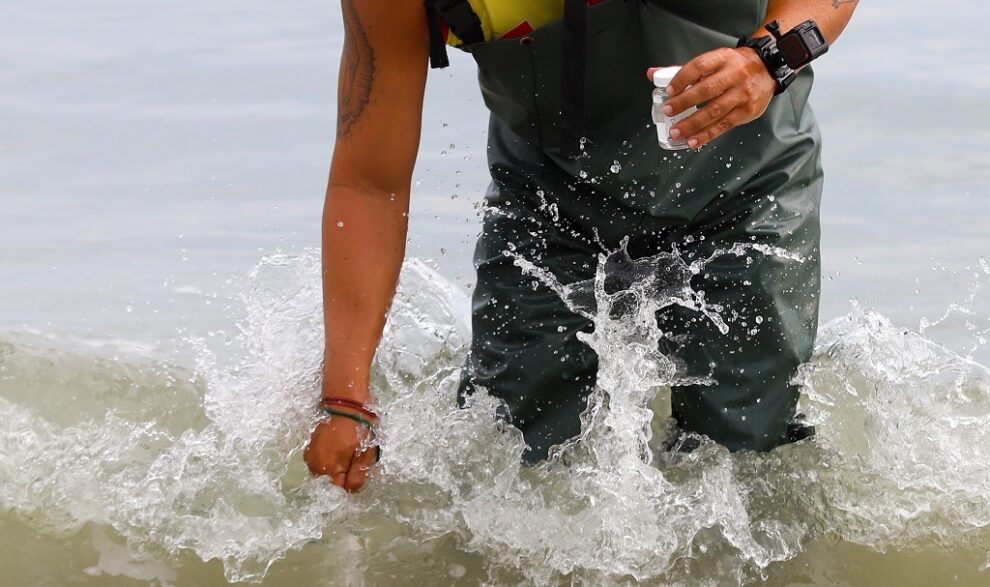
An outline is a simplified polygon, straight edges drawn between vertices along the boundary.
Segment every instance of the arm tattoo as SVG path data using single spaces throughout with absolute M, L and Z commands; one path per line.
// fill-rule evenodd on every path
M 842 5 L 849 4 L 856 4 L 859 0 L 832 0 L 832 5 L 834 9 L 839 9 Z
M 355 0 L 342 0 L 343 15 L 345 28 L 345 37 L 340 70 L 338 96 L 338 115 L 337 138 L 346 136 L 361 116 L 369 102 L 375 75 L 375 53 L 368 36 L 354 6 Z

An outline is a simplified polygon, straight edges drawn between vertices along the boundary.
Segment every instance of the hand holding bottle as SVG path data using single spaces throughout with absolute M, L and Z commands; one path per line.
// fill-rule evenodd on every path
M 686 141 L 688 148 L 699 148 L 732 129 L 759 118 L 766 110 L 777 88 L 777 84 L 756 52 L 747 47 L 733 49 L 721 48 L 701 54 L 684 65 L 666 87 L 667 98 L 660 109 L 665 116 L 676 117 L 697 106 L 697 111 L 671 126 L 669 135 L 673 141 Z M 652 68 L 647 73 L 652 80 L 656 68 Z

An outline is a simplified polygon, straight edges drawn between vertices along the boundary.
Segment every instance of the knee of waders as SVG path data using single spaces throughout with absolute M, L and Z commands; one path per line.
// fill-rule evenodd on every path
M 595 385 L 596 364 L 589 365 L 584 361 L 575 361 L 567 370 L 549 375 L 545 372 L 535 377 L 487 377 L 483 374 L 473 373 L 467 368 L 463 370 L 458 393 L 458 405 L 463 408 L 469 404 L 470 398 L 482 388 L 501 402 L 495 413 L 496 418 L 506 426 L 512 426 L 522 433 L 526 446 L 521 456 L 523 463 L 532 465 L 547 459 L 552 448 L 578 436 L 581 431 L 581 415 L 587 407 L 587 400 Z M 583 364 L 583 369 L 574 370 Z

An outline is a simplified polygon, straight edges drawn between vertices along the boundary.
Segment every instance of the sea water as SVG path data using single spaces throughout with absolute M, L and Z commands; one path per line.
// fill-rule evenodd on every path
M 520 267 L 556 290 L 571 307 L 596 322 L 595 332 L 583 337 L 601 359 L 598 386 L 583 417 L 582 434 L 541 467 L 522 466 L 522 437 L 495 417 L 498 402 L 482 393 L 467 410 L 455 407 L 454 393 L 469 341 L 467 303 L 462 290 L 416 259 L 407 262 L 373 375 L 381 410 L 383 459 L 368 489 L 355 497 L 308 475 L 299 454 L 317 414 L 314 405 L 321 352 L 319 254 L 266 257 L 253 272 L 244 300 L 246 316 L 232 341 L 190 338 L 200 359 L 188 368 L 121 353 L 110 356 L 27 337 L 4 341 L 0 440 L 0 496 L 8 538 L 27 532 L 44 552 L 84 541 L 93 552 L 77 569 L 61 563 L 62 573 L 120 575 L 188 585 L 211 575 L 235 582 L 297 576 L 332 584 L 390 585 L 442 579 L 461 584 L 734 584 L 759 581 L 785 585 L 811 575 L 857 577 L 842 561 L 842 550 L 917 552 L 940 559 L 974 586 L 990 560 L 990 370 L 861 307 L 823 327 L 815 358 L 796 375 L 804 393 L 801 408 L 819 431 L 814 439 L 766 453 L 731 453 L 708 441 L 689 454 L 668 450 L 670 383 L 706 383 L 679 372 L 676 362 L 659 352 L 655 311 L 672 304 L 685 305 L 729 332 L 747 328 L 707 306 L 689 282 L 705 262 L 686 263 L 675 252 L 623 263 L 635 276 L 625 291 L 605 292 L 605 255 L 595 280 L 562 286 L 533 263 L 518 259 Z M 237 359 L 221 362 L 210 347 L 237 347 Z M 739 247 L 721 254 L 753 256 L 778 253 Z
M 987 250 L 989 117 L 982 101 L 990 71 L 954 25 L 987 12 L 983 2 L 955 0 L 926 15 L 921 52 L 916 21 L 890 0 L 862 6 L 846 34 L 817 66 L 815 105 L 825 142 L 823 318 L 814 358 L 795 375 L 803 393 L 801 408 L 819 432 L 814 439 L 764 454 L 731 454 L 708 441 L 689 454 L 669 450 L 669 385 L 686 376 L 650 342 L 663 334 L 646 316 L 659 304 L 685 304 L 732 333 L 754 328 L 703 304 L 683 279 L 667 283 L 661 300 L 653 271 L 640 270 L 618 312 L 605 311 L 617 301 L 593 282 L 564 287 L 522 262 L 598 323 L 590 343 L 602 361 L 601 376 L 579 441 L 542 467 L 520 465 L 521 437 L 493 417 L 498 403 L 483 394 L 467 409 L 455 408 L 453 394 L 468 345 L 471 242 L 478 229 L 477 206 L 486 183 L 483 108 L 468 59 L 430 78 L 421 157 L 414 184 L 410 253 L 373 375 L 383 410 L 383 462 L 365 492 L 351 497 L 308 474 L 300 455 L 312 425 L 322 336 L 318 252 L 319 216 L 333 131 L 334 70 L 342 38 L 335 6 L 302 0 L 277 6 L 247 2 L 142 4 L 107 0 L 86 4 L 47 0 L 29 6 L 0 5 L 0 53 L 6 80 L 0 99 L 0 489 L 0 552 L 5 584 L 213 585 L 246 580 L 271 585 L 726 585 L 985 585 L 990 575 L 990 517 Z M 653 259 L 628 261 L 684 277 L 702 269 L 665 250 Z M 943 71 L 937 84 L 917 72 Z

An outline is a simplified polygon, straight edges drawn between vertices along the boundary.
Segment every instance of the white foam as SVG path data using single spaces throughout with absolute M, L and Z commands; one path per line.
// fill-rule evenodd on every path
M 375 387 L 385 417 L 380 435 L 384 458 L 367 491 L 354 498 L 309 475 L 299 456 L 314 422 L 322 339 L 319 255 L 314 251 L 301 256 L 269 256 L 252 272 L 235 360 L 220 360 L 205 340 L 194 341 L 199 359 L 194 373 L 158 362 L 94 361 L 58 351 L 54 375 L 42 368 L 48 352 L 9 343 L 3 347 L 0 410 L 0 505 L 52 533 L 73 533 L 87 523 L 112 528 L 138 557 L 134 567 L 113 554 L 99 572 L 146 573 L 173 581 L 165 568 L 184 553 L 222 562 L 228 580 L 260 580 L 277 560 L 309 544 L 330 543 L 323 557 L 348 553 L 334 568 L 344 583 L 370 570 L 359 558 L 374 556 L 375 568 L 402 574 L 410 553 L 448 536 L 455 551 L 482 561 L 490 582 L 608 584 L 627 579 L 674 584 L 733 584 L 759 577 L 771 564 L 796 557 L 810 540 L 836 537 L 879 549 L 929 542 L 990 550 L 990 380 L 984 367 L 860 308 L 822 328 L 818 352 L 798 378 L 808 394 L 803 407 L 820 431 L 815 441 L 763 454 L 735 454 L 709 443 L 678 459 L 657 458 L 659 441 L 651 435 L 653 396 L 684 373 L 656 350 L 656 325 L 649 319 L 657 303 L 685 305 L 719 319 L 685 284 L 635 281 L 621 313 L 608 310 L 621 300 L 595 283 L 559 289 L 596 320 L 595 334 L 585 339 L 602 356 L 601 391 L 586 416 L 581 441 L 558 451 L 565 461 L 534 468 L 521 466 L 522 438 L 495 420 L 496 402 L 482 393 L 468 410 L 455 407 L 454 392 L 470 339 L 466 294 L 421 263 L 408 261 L 375 367 Z M 436 567 L 440 575 L 478 574 L 464 559 Z M 66 412 L 51 401 L 70 390 L 79 403 Z M 689 269 L 663 275 L 689 277 Z

